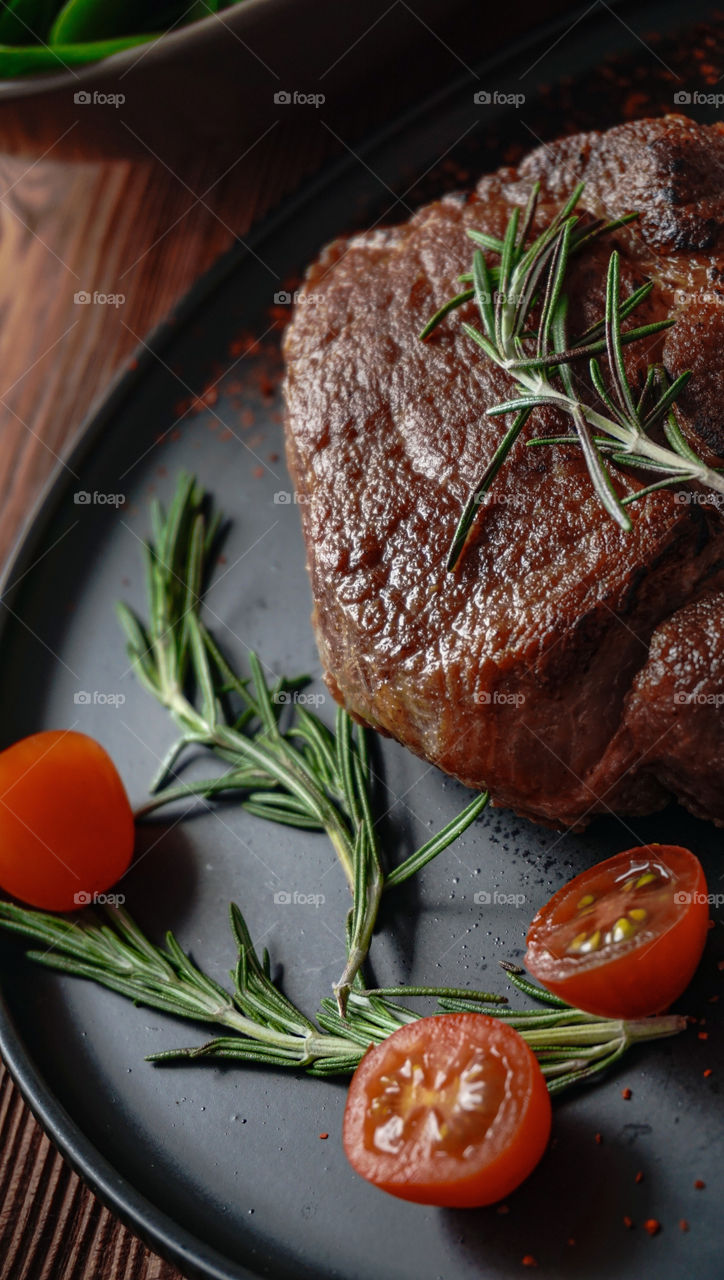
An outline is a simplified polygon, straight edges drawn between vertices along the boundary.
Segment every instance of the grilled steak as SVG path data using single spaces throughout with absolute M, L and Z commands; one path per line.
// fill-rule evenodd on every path
M 594 217 L 640 210 L 640 221 L 598 241 L 570 262 L 571 332 L 579 332 L 603 313 L 606 266 L 614 243 L 621 250 L 623 287 L 628 291 L 651 277 L 656 286 L 636 323 L 675 315 L 677 327 L 626 349 L 630 380 L 640 383 L 647 363 L 662 360 L 673 377 L 687 367 L 696 371 L 680 401 L 679 421 L 711 458 L 724 453 L 724 126 L 705 127 L 674 115 L 565 139 L 532 152 L 520 165 L 483 178 L 472 194 L 453 194 L 421 209 L 407 223 L 334 242 L 312 266 L 285 340 L 288 463 L 298 493 L 314 600 L 313 619 L 328 686 L 351 713 L 473 787 L 488 787 L 496 803 L 543 822 L 581 827 L 597 812 L 642 813 L 661 807 L 673 793 L 696 814 L 724 822 L 724 716 L 714 694 L 724 691 L 724 518 L 708 495 L 666 490 L 644 497 L 632 508 L 634 531 L 625 534 L 603 513 L 577 446 L 525 448 L 526 437 L 570 432 L 570 422 L 547 409 L 536 410 L 485 501 L 463 560 L 454 575 L 445 571 L 446 556 L 464 503 L 502 434 L 501 420 L 486 418 L 485 408 L 509 396 L 513 383 L 462 334 L 461 320 L 476 321 L 473 305 L 452 313 L 424 344 L 417 338 L 423 323 L 451 294 L 472 260 L 468 226 L 501 236 L 513 205 L 524 205 L 536 178 L 542 187 L 534 232 L 546 225 L 579 180 L 587 182 L 580 206 Z M 647 482 L 623 469 L 615 477 L 622 496 Z

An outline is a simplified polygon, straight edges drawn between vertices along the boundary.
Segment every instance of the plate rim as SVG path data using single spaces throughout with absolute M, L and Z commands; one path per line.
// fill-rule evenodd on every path
M 359 156 L 368 158 L 440 104 L 455 97 L 470 80 L 469 72 L 458 72 L 436 91 L 424 95 L 392 120 L 364 135 L 353 153 L 334 158 L 261 218 L 241 243 L 236 241 L 197 279 L 173 307 L 132 350 L 114 375 L 97 395 L 50 472 L 17 535 L 0 572 L 0 603 L 13 602 L 25 576 L 34 566 L 33 554 L 67 489 L 69 472 L 83 463 L 102 438 L 105 426 L 136 391 L 168 345 L 255 250 L 292 220 L 298 210 L 307 207 L 339 179 L 354 171 Z M 200 1280 L 259 1280 L 262 1273 L 237 1262 L 189 1230 L 138 1189 L 129 1178 L 119 1172 L 62 1105 L 31 1056 L 15 1023 L 0 985 L 0 1049 L 5 1067 L 29 1109 L 60 1155 L 95 1197 L 154 1252 L 180 1269 L 184 1276 Z M 476 74 L 483 75 L 505 65 L 524 50 L 533 50 L 562 28 L 569 27 L 573 14 L 584 16 L 590 5 L 583 2 L 521 37 L 506 43 L 491 57 L 476 61 Z M 0 645 L 11 620 L 6 609 L 0 621 Z

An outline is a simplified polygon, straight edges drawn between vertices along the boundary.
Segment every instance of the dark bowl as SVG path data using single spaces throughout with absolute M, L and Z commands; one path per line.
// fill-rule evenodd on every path
M 534 5 L 527 0 L 507 14 L 486 13 L 468 0 L 369 0 L 361 6 L 335 0 L 247 0 L 227 10 L 93 64 L 0 82 L 0 148 L 36 159 L 50 149 L 55 159 L 119 158 L 155 152 L 166 164 L 177 164 L 202 149 L 209 162 L 231 163 L 273 123 L 303 128 L 317 112 L 344 127 L 363 117 L 366 128 L 458 72 L 474 81 L 469 50 L 490 52 L 512 38 L 574 6 L 561 0 Z

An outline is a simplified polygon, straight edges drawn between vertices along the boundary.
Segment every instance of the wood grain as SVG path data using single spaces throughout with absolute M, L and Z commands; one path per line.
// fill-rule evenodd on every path
M 62 164 L 50 157 L 34 165 L 18 159 L 0 159 L 0 558 L 5 558 L 47 478 L 93 404 L 143 335 L 168 313 L 200 274 L 330 153 L 335 144 L 325 131 L 299 136 L 293 127 L 275 129 L 222 179 L 202 166 L 178 176 L 154 161 Z M 0 1280 L 178 1280 L 179 1272 L 153 1254 L 95 1200 L 42 1133 L 0 1061 Z M 79 291 L 125 294 L 123 306 L 77 304 L 73 297 Z

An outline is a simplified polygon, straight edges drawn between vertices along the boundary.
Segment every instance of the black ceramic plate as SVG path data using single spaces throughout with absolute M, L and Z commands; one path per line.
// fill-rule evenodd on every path
M 716 987 L 715 931 L 700 978 L 686 998 L 686 1010 L 707 1018 L 709 1040 L 690 1034 L 636 1051 L 605 1083 L 557 1104 L 554 1142 L 539 1168 L 509 1203 L 509 1211 L 443 1212 L 397 1203 L 360 1182 L 346 1165 L 339 1141 L 345 1086 L 243 1067 L 152 1068 L 145 1053 L 202 1040 L 204 1032 L 132 1005 L 87 983 L 55 976 L 26 962 L 16 942 L 2 938 L 0 1048 L 35 1112 L 69 1159 L 108 1204 L 188 1274 L 398 1280 L 518 1276 L 524 1253 L 536 1256 L 542 1274 L 637 1277 L 655 1271 L 661 1280 L 691 1271 L 703 1280 L 719 1276 L 720 1018 L 708 998 Z M 465 82 L 334 171 L 256 235 L 253 252 L 229 261 L 170 325 L 155 334 L 92 421 L 52 486 L 8 572 L 3 598 L 0 670 L 3 744 L 43 727 L 77 726 L 106 744 L 138 804 L 171 735 L 170 724 L 129 672 L 112 605 L 119 596 L 143 609 L 141 550 L 151 492 L 169 495 L 177 469 L 194 469 L 233 519 L 222 570 L 209 596 L 210 617 L 221 641 L 240 664 L 251 646 L 278 672 L 318 671 L 298 517 L 282 462 L 275 330 L 241 359 L 245 335 L 266 332 L 274 293 L 335 233 L 404 215 L 408 206 L 461 180 L 460 165 L 475 173 L 564 128 L 605 125 L 627 114 L 634 85 L 637 113 L 671 109 L 673 93 L 698 87 L 697 33 L 649 47 L 638 39 L 670 22 L 666 9 L 627 12 L 627 29 L 601 7 L 545 53 L 554 36 Z M 230 898 L 240 901 L 256 939 L 270 948 L 289 994 L 311 1012 L 340 969 L 346 890 L 325 839 L 270 827 L 230 807 L 178 824 L 170 817 L 140 830 L 138 861 L 120 886 L 133 913 L 156 938 L 170 925 L 205 968 L 222 979 L 233 957 L 225 917 Z M 493 811 L 387 908 L 373 954 L 376 978 L 506 987 L 497 960 L 520 956 L 526 926 L 535 909 L 568 877 L 622 847 L 657 838 L 690 844 L 703 859 L 713 888 L 719 887 L 721 836 L 675 808 L 641 822 L 597 821 L 584 836 L 559 835 Z M 464 791 L 398 747 L 385 742 L 379 753 L 389 788 L 388 840 L 401 851 L 462 807 Z M 519 111 L 474 102 L 474 91 L 527 93 Z M 595 69 L 614 48 L 628 57 L 615 76 Z M 518 907 L 475 900 L 496 890 L 525 897 Z M 214 395 L 188 413 L 182 403 L 218 379 Z M 654 1240 L 642 1228 L 650 1216 L 664 1225 Z M 323 902 L 283 901 L 295 892 Z M 124 506 L 97 499 L 122 494 Z

